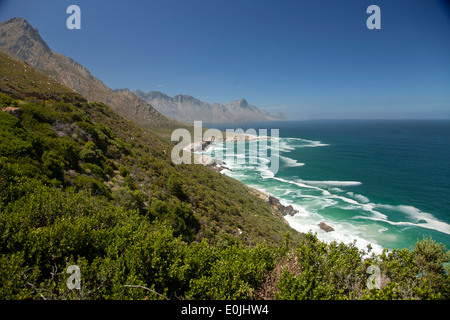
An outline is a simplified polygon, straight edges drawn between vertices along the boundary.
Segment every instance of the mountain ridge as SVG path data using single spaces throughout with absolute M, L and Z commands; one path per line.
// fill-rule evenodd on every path
M 172 97 L 159 91 L 150 91 L 146 93 L 140 90 L 137 90 L 132 92 L 155 107 L 158 111 L 167 116 L 182 121 L 190 122 L 195 121 L 215 122 L 254 121 L 265 121 L 284 120 L 284 116 L 281 112 L 275 115 L 271 115 L 267 112 L 255 106 L 248 103 L 246 99 L 242 98 L 238 100 L 223 104 L 221 103 L 211 103 L 202 101 L 192 96 L 183 94 L 178 94 Z
M 129 91 L 116 92 L 109 88 L 99 79 L 92 75 L 88 69 L 73 59 L 60 53 L 53 52 L 40 35 L 37 29 L 32 27 L 25 18 L 13 18 L 0 23 L 0 51 L 1 51 L 22 62 L 25 62 L 64 85 L 74 90 L 83 96 L 90 102 L 102 102 L 110 106 L 123 117 L 139 125 L 154 127 L 170 125 L 174 125 L 178 122 L 168 118 L 161 114 L 152 106 Z

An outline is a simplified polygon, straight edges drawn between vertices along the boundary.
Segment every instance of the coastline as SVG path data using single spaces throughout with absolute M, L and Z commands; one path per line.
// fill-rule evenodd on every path
M 190 153 L 194 158 L 195 163 L 202 164 L 215 171 L 220 173 L 221 171 L 226 170 L 233 172 L 235 171 L 225 166 L 226 162 L 216 159 L 215 159 L 208 155 L 198 154 L 195 152 L 204 152 L 216 142 L 236 142 L 257 140 L 266 139 L 270 139 L 270 137 L 261 137 L 245 134 L 233 134 L 221 139 L 220 138 L 216 140 L 214 136 L 208 139 L 188 144 L 183 150 Z M 243 183 L 247 189 L 249 193 L 263 200 L 272 206 L 272 214 L 297 232 L 303 233 L 294 228 L 294 226 L 284 216 L 289 216 L 293 217 L 299 211 L 294 209 L 291 204 L 286 206 L 281 203 L 279 199 L 263 191 L 250 186 Z M 325 221 L 321 221 L 317 226 L 326 233 L 334 231 L 336 230 L 325 222 Z
M 380 252 L 384 249 L 413 248 L 417 240 L 426 235 L 449 246 L 450 224 L 447 215 L 450 202 L 441 189 L 432 186 L 448 186 L 448 172 L 441 159 L 448 158 L 450 149 L 438 147 L 448 145 L 448 121 L 406 121 L 364 120 L 318 121 L 304 122 L 301 126 L 296 122 L 286 122 L 282 129 L 284 134 L 279 138 L 280 171 L 274 178 L 269 171 L 268 164 L 265 160 L 249 167 L 238 161 L 226 164 L 235 172 L 221 171 L 226 175 L 279 198 L 284 205 L 291 205 L 300 212 L 294 216 L 285 216 L 292 228 L 304 234 L 310 230 L 325 242 L 337 241 L 349 244 L 355 240 L 358 248 L 366 250 L 368 244 L 375 251 Z M 219 131 L 229 128 L 275 128 L 273 123 L 253 124 L 235 124 L 218 126 Z M 336 230 L 328 232 L 318 226 L 323 221 Z M 214 156 L 214 151 L 205 153 Z M 440 144 L 429 144 L 430 140 Z M 224 149 L 220 143 L 216 148 Z M 405 180 L 405 172 L 410 172 Z M 240 151 L 237 157 L 243 158 Z

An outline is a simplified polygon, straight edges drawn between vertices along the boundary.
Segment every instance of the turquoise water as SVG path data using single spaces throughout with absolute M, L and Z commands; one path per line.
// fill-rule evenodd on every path
M 227 166 L 235 171 L 222 171 L 229 176 L 278 198 L 285 205 L 291 204 L 299 213 L 292 217 L 285 216 L 292 227 L 302 232 L 314 231 L 324 241 L 342 241 L 348 243 L 355 240 L 361 249 L 370 243 L 375 250 L 399 248 L 413 248 L 415 243 L 425 235 L 445 244 L 450 248 L 450 121 L 407 120 L 403 121 L 359 120 L 347 121 L 330 121 L 276 122 L 254 123 L 208 123 L 203 126 L 222 130 L 239 128 L 266 129 L 279 129 L 279 139 L 270 139 L 274 146 L 278 141 L 279 170 L 274 174 L 268 170 L 271 164 L 267 160 L 259 158 L 256 163 L 246 163 L 242 160 L 250 158 L 248 142 L 243 152 L 236 145 L 235 160 L 226 159 Z M 327 234 L 316 225 L 323 221 L 336 230 Z M 226 151 L 223 144 L 216 144 L 210 152 Z M 268 148 L 272 150 L 270 142 Z

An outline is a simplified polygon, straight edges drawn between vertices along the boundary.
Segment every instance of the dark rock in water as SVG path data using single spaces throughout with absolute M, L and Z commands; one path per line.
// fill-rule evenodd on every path
M 208 147 L 212 142 L 213 141 L 206 140 L 208 141 L 203 141 L 201 145 L 201 149 L 202 151 L 206 151 Z
M 328 225 L 324 222 L 320 222 L 318 225 L 320 228 L 326 232 L 330 232 L 335 230 L 330 226 Z
M 283 215 L 287 215 L 288 214 L 292 216 L 296 213 L 299 212 L 293 208 L 292 205 L 285 206 L 281 204 L 279 200 L 276 198 L 272 196 L 269 196 L 269 203 L 275 206 Z
M 293 208 L 292 205 L 290 205 L 284 208 L 286 209 L 284 210 L 285 214 L 288 214 L 292 216 L 296 213 L 299 212 Z

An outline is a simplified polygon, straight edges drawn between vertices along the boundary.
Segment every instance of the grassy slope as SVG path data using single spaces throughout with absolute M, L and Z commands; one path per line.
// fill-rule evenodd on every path
M 1 68 L 0 85 L 1 91 L 8 94 L 13 98 L 22 100 L 22 99 L 34 97 L 42 100 L 55 99 L 60 100 L 62 97 L 68 101 L 78 100 L 79 101 L 85 101 L 85 99 L 70 88 L 66 87 L 37 71 L 32 67 L 26 64 L 13 59 L 0 51 L 0 64 Z
M 147 129 L 139 127 L 117 115 L 108 107 L 102 104 L 86 104 L 82 97 L 25 64 L 15 61 L 4 54 L 0 54 L 0 90 L 18 98 L 28 97 L 62 99 L 78 103 L 59 104 L 52 101 L 42 101 L 37 105 L 30 107 L 24 105 L 22 108 L 27 117 L 22 117 L 21 123 L 29 140 L 38 135 L 50 145 L 55 145 L 62 140 L 75 144 L 74 149 L 84 150 L 86 141 L 92 140 L 99 155 L 97 161 L 91 162 L 67 157 L 60 160 L 64 163 L 63 174 L 57 183 L 64 187 L 73 185 L 81 187 L 83 180 L 86 184 L 94 185 L 116 202 L 120 204 L 122 194 L 129 191 L 142 196 L 141 211 L 147 211 L 155 198 L 167 203 L 177 200 L 167 188 L 167 180 L 172 175 L 177 177 L 181 185 L 184 197 L 182 202 L 192 210 L 200 225 L 196 237 L 199 241 L 203 236 L 209 239 L 224 238 L 231 240 L 239 239 L 251 245 L 264 240 L 277 244 L 287 231 L 296 237 L 296 233 L 289 227 L 273 212 L 273 208 L 263 201 L 247 192 L 247 187 L 239 182 L 199 165 L 173 165 L 170 158 L 172 145 L 158 138 Z M 36 172 L 42 172 L 42 153 L 29 156 L 29 163 L 33 163 L 37 168 Z M 40 114 L 33 117 L 49 118 L 38 125 L 27 118 L 32 113 Z M 124 178 L 119 172 L 120 168 L 130 173 Z M 27 162 L 23 159 L 16 160 L 10 159 L 9 161 Z M 101 172 L 92 173 L 99 168 Z

